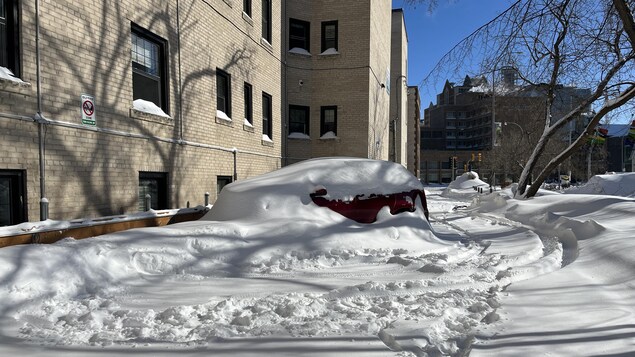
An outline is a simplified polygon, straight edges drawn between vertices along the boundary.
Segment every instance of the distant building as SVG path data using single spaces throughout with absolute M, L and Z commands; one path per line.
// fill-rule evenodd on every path
M 633 172 L 633 149 L 635 142 L 635 121 L 632 125 L 626 124 L 619 124 L 601 125 L 600 127 L 607 129 L 608 132 L 606 142 L 608 154 L 607 162 L 608 166 L 608 171 L 617 172 Z
M 461 85 L 446 81 L 442 92 L 437 95 L 437 104 L 431 103 L 424 111 L 424 121 L 421 127 L 421 180 L 427 183 L 447 183 L 467 169 L 477 170 L 484 178 L 493 172 L 485 163 L 492 150 L 498 143 L 500 130 L 517 130 L 524 136 L 532 124 L 543 122 L 546 115 L 546 102 L 538 87 L 520 87 L 516 85 L 516 72 L 510 66 L 500 71 L 500 80 L 492 91 L 492 84 L 484 77 L 473 78 L 466 76 Z M 590 92 L 586 89 L 559 86 L 551 113 L 554 118 L 560 117 L 573 108 Z M 573 125 L 563 131 L 562 141 L 582 129 L 582 121 L 576 121 L 577 125 Z M 456 157 L 456 169 L 452 170 L 452 157 Z

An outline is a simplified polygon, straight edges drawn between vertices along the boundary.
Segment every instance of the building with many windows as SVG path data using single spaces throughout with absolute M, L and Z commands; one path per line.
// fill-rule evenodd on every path
M 143 199 L 149 193 L 154 210 L 202 204 L 205 192 L 211 193 L 212 203 L 225 184 L 264 173 L 296 161 L 314 157 L 340 155 L 389 159 L 389 124 L 391 93 L 403 92 L 393 100 L 406 101 L 405 79 L 397 84 L 396 77 L 406 74 L 391 72 L 391 45 L 394 14 L 389 0 L 349 2 L 290 0 L 286 1 L 184 0 L 171 1 L 137 0 L 90 2 L 0 0 L 0 213 L 0 226 L 41 218 L 40 202 L 43 197 L 49 201 L 52 220 L 128 213 L 147 208 Z M 405 61 L 405 42 L 401 42 L 401 61 Z M 401 13 L 402 37 L 406 33 Z
M 449 183 L 453 178 L 467 170 L 478 171 L 485 180 L 493 174 L 504 175 L 522 166 L 512 161 L 513 157 L 505 156 L 505 151 L 522 146 L 525 150 L 530 150 L 535 144 L 529 140 L 537 140 L 542 133 L 546 116 L 546 95 L 543 88 L 536 86 L 520 86 L 516 84 L 516 70 L 511 67 L 502 67 L 495 88 L 484 77 L 472 78 L 467 75 L 461 84 L 446 81 L 443 91 L 437 95 L 437 104 L 431 103 L 424 111 L 424 121 L 421 127 L 421 159 L 420 178 L 425 183 Z M 560 85 L 555 87 L 555 98 L 550 113 L 552 120 L 560 118 L 577 106 L 591 94 L 589 89 Z M 587 114 L 592 111 L 589 105 L 586 112 L 561 131 L 558 137 L 560 143 L 568 145 L 583 129 L 588 122 Z M 501 149 L 494 153 L 494 148 Z M 525 151 L 521 156 L 529 154 Z M 514 135 L 508 135 L 513 131 Z
M 399 145 L 400 154 L 405 137 L 391 138 L 390 119 L 399 119 L 392 123 L 402 125 L 406 99 L 406 75 L 407 42 L 402 10 L 391 10 L 391 1 L 373 1 L 343 2 L 298 0 L 287 2 L 287 26 L 289 34 L 285 50 L 287 67 L 285 73 L 288 110 L 287 142 L 285 156 L 292 162 L 309 158 L 338 155 L 382 159 L 387 160 L 394 144 Z M 392 160 L 406 165 L 404 158 L 391 156 Z

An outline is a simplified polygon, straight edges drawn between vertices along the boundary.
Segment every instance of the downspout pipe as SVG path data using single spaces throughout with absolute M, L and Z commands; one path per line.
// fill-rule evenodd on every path
M 183 111 L 182 107 L 183 99 L 182 75 L 181 58 L 181 38 L 180 15 L 180 11 L 179 0 L 176 0 L 176 10 L 177 32 L 177 45 L 178 67 L 178 78 L 179 88 L 178 92 L 179 110 L 178 114 L 179 120 L 179 143 L 182 143 L 183 139 Z
M 40 47 L 40 15 L 39 10 L 40 0 L 35 0 L 35 10 L 36 42 L 35 46 L 36 58 L 36 69 L 37 105 L 37 112 L 34 119 L 38 124 L 39 165 L 40 177 L 40 221 L 48 220 L 48 199 L 46 198 L 45 169 L 45 151 L 44 130 L 45 120 L 42 114 L 41 74 Z

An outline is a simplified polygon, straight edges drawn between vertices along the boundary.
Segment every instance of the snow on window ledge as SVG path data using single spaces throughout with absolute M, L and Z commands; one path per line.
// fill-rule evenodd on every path
M 273 52 L 273 47 L 270 42 L 265 39 L 266 38 L 261 38 L 260 41 L 261 44 L 268 50 L 272 52 Z
M 309 135 L 302 133 L 297 132 L 293 132 L 288 135 L 289 140 L 290 139 L 305 140 L 309 140 L 311 139 Z
M 217 110 L 216 113 L 216 118 L 219 119 L 226 121 L 232 121 L 232 120 L 227 114 L 220 110 Z
M 233 122 L 231 118 L 225 113 L 222 111 L 218 110 L 216 111 L 215 122 L 218 124 L 233 127 Z
M 320 53 L 320 56 L 330 56 L 339 55 L 339 52 L 334 48 L 330 48 L 324 51 L 325 52 Z
M 144 120 L 162 123 L 172 123 L 173 119 L 162 110 L 162 109 L 152 102 L 140 99 L 133 100 L 133 106 L 130 110 L 130 117 Z
M 273 147 L 274 143 L 273 141 L 268 135 L 264 134 L 262 136 L 262 145 L 265 146 Z
M 320 138 L 320 140 L 335 140 L 339 139 L 335 133 L 331 131 L 324 133 Z
M 252 18 L 248 14 L 243 11 L 242 13 L 242 17 L 249 25 L 253 26 L 253 22 Z
M 250 123 L 248 119 L 244 119 L 243 128 L 243 130 L 248 132 L 253 133 L 254 131 L 254 127 L 252 123 Z
M 25 90 L 29 90 L 31 88 L 31 84 L 23 81 L 19 78 L 14 75 L 11 70 L 5 67 L 0 66 L 0 90 L 6 91 L 13 92 L 23 93 Z
M 309 53 L 306 49 L 295 47 L 291 49 L 290 48 L 289 53 L 294 54 L 301 56 L 308 57 L 312 56 L 310 52 Z

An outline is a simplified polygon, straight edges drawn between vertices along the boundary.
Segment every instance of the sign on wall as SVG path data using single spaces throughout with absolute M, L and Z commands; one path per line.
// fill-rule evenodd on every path
M 82 124 L 87 125 L 95 126 L 96 124 L 95 106 L 94 101 L 94 97 L 90 95 L 86 94 L 81 94 L 81 104 Z

